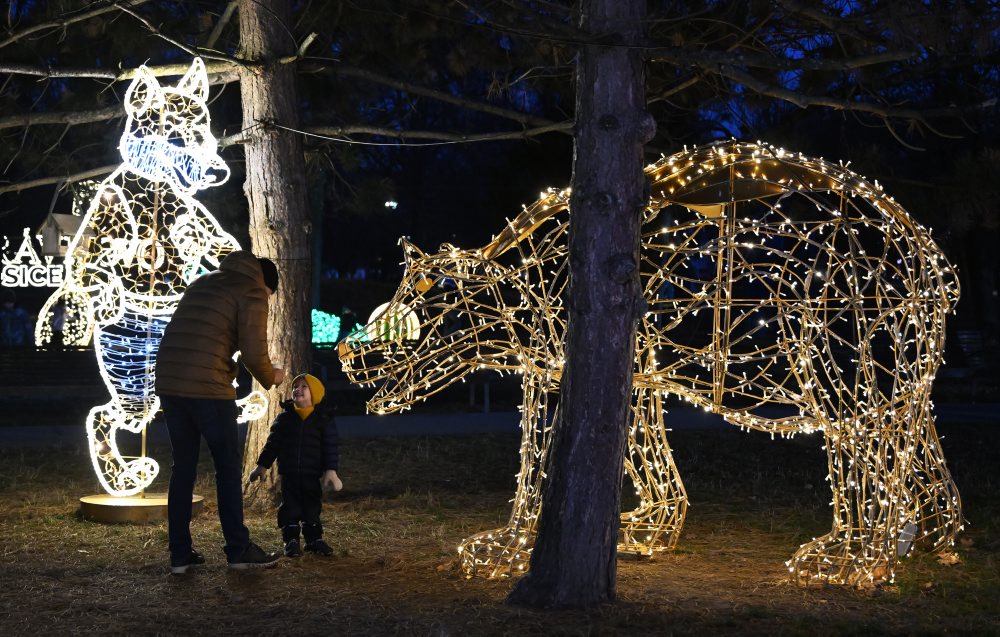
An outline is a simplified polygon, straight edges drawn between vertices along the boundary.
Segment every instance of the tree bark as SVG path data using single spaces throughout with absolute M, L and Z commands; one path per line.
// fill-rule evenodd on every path
M 577 65 L 576 129 L 569 234 L 569 264 L 567 354 L 560 395 L 559 416 L 543 494 L 539 528 L 528 575 L 520 580 L 510 594 L 509 602 L 539 607 L 583 607 L 613 600 L 616 592 L 616 550 L 619 524 L 621 485 L 634 360 L 636 321 L 643 309 L 639 277 L 640 222 L 645 199 L 642 149 L 653 133 L 652 121 L 646 113 L 641 43 L 645 13 L 645 0 L 583 0 L 578 23 L 590 44 L 583 46 Z
M 310 217 L 306 192 L 304 155 L 300 135 L 288 129 L 298 129 L 298 105 L 294 65 L 279 63 L 280 57 L 295 54 L 296 46 L 289 29 L 291 12 L 290 0 L 245 0 L 239 5 L 241 57 L 261 64 L 256 69 L 241 69 L 241 92 L 244 128 L 249 133 L 245 143 L 246 171 L 245 193 L 249 204 L 249 229 L 253 252 L 277 263 L 280 279 L 278 290 L 271 298 L 269 321 L 271 359 L 289 374 L 282 388 L 287 388 L 293 374 L 309 371 L 311 366 L 311 327 L 310 306 L 311 274 L 310 241 L 307 235 Z M 270 406 L 267 416 L 249 424 L 244 460 L 247 469 L 253 466 L 266 438 L 270 423 L 278 412 L 279 387 L 269 392 Z M 265 500 L 274 492 L 275 472 L 273 468 L 263 485 L 248 490 L 247 497 L 250 502 Z

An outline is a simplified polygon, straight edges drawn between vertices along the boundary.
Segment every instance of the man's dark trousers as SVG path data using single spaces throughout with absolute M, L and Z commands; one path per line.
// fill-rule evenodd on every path
M 173 461 L 168 494 L 168 527 L 169 547 L 172 558 L 184 558 L 192 549 L 190 526 L 192 511 L 192 496 L 196 477 L 201 438 L 205 439 L 212 455 L 215 467 L 219 518 L 226 544 L 224 549 L 229 562 L 236 561 L 250 544 L 249 533 L 244 523 L 242 483 L 242 458 L 237 429 L 237 408 L 233 400 L 224 400 L 163 396 L 161 400 L 171 444 Z

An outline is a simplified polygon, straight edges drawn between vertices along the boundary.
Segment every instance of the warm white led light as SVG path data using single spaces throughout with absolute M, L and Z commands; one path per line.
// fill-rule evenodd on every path
M 74 315 L 82 316 L 63 337 L 66 345 L 86 345 L 92 335 L 101 373 L 112 400 L 91 410 L 86 423 L 92 459 L 99 480 L 108 494 L 124 496 L 139 493 L 151 483 L 159 469 L 154 459 L 145 456 L 145 428 L 160 407 L 154 392 L 154 365 L 160 337 L 186 287 L 203 272 L 217 267 L 223 257 L 240 246 L 192 195 L 199 190 L 225 182 L 230 172 L 217 153 L 217 143 L 209 128 L 208 80 L 203 62 L 197 58 L 176 86 L 163 86 L 142 66 L 124 95 L 127 123 L 118 148 L 124 162 L 98 186 L 78 232 L 67 249 L 65 282 L 42 307 L 37 333 L 42 340 L 51 335 L 51 307 L 63 298 Z M 142 435 L 141 448 L 120 448 L 117 433 L 121 430 Z M 260 413 L 260 396 L 249 396 L 247 406 Z
M 951 545 L 962 525 L 960 500 L 938 442 L 929 394 L 943 352 L 946 314 L 954 309 L 960 291 L 953 269 L 927 232 L 877 186 L 841 166 L 760 144 L 730 141 L 683 151 L 646 168 L 653 195 L 643 215 L 641 279 L 648 308 L 637 331 L 633 400 L 625 468 L 638 493 L 638 507 L 622 515 L 619 551 L 647 555 L 675 546 L 686 514 L 687 497 L 666 438 L 663 397 L 672 393 L 741 427 L 785 436 L 821 431 L 829 458 L 834 520 L 830 532 L 801 546 L 787 565 L 798 583 L 866 584 L 892 578 L 897 559 L 917 543 L 935 550 Z M 406 275 L 389 307 L 407 308 L 417 316 L 423 338 L 417 342 L 350 338 L 340 344 L 341 361 L 352 382 L 382 384 L 368 408 L 377 414 L 402 410 L 482 368 L 523 375 L 521 466 L 508 526 L 468 537 L 458 549 L 466 573 L 505 577 L 526 570 L 536 529 L 550 444 L 560 420 L 555 408 L 563 364 L 569 191 L 545 192 L 484 247 L 465 251 L 448 245 L 429 255 L 404 242 Z M 377 333 L 377 321 L 358 332 Z

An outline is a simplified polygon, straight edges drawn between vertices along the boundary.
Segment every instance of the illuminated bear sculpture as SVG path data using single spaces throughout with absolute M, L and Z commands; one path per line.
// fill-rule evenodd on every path
M 118 430 L 141 434 L 160 406 L 153 390 L 155 358 L 162 333 L 187 285 L 208 269 L 215 269 L 223 257 L 240 246 L 192 196 L 198 190 L 224 183 L 230 171 L 217 153 L 217 144 L 209 129 L 207 72 L 201 60 L 197 58 L 176 86 L 163 86 L 142 66 L 125 94 L 126 129 L 118 146 L 124 163 L 99 185 L 77 234 L 68 247 L 65 282 L 43 306 L 38 332 L 44 342 L 53 305 L 61 298 L 83 321 L 64 337 L 67 345 L 85 345 L 93 334 L 95 350 L 112 400 L 91 410 L 86 427 L 94 466 L 103 487 L 111 494 L 125 496 L 138 493 L 151 483 L 159 470 L 156 461 L 144 455 L 128 456 L 118 447 Z M 251 408 L 258 413 L 262 397 L 257 392 L 249 398 Z
M 916 543 L 935 550 L 952 544 L 962 524 L 959 496 L 946 467 L 931 412 L 930 388 L 942 359 L 945 317 L 958 300 L 958 284 L 947 260 L 926 232 L 878 187 L 844 167 L 757 144 L 725 142 L 681 152 L 646 168 L 653 195 L 642 217 L 641 278 L 648 309 L 637 331 L 634 393 L 625 468 L 639 494 L 639 507 L 623 514 L 619 551 L 646 555 L 675 546 L 685 517 L 687 497 L 667 443 L 663 401 L 670 393 L 718 414 L 736 426 L 784 435 L 819 432 L 828 453 L 833 512 L 832 531 L 801 546 L 787 564 L 794 581 L 858 585 L 891 579 L 897 560 Z M 552 431 L 560 425 L 555 406 L 564 357 L 568 192 L 550 192 L 528 207 L 485 247 L 468 251 L 445 245 L 437 254 L 424 254 L 404 241 L 406 275 L 386 313 L 340 344 L 342 365 L 354 382 L 381 384 L 368 409 L 381 414 L 401 410 L 475 371 L 489 369 L 523 374 L 521 469 L 508 526 L 468 537 L 459 548 L 464 572 L 498 577 L 525 571 L 533 542 Z

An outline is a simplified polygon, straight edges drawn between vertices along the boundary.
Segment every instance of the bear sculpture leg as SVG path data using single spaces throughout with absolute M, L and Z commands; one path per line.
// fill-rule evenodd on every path
M 787 564 L 794 580 L 801 584 L 836 584 L 864 586 L 891 580 L 900 554 L 900 539 L 905 540 L 915 518 L 914 500 L 905 487 L 913 466 L 914 447 L 905 430 L 906 423 L 900 415 L 886 417 L 889 421 L 866 422 L 862 417 L 844 419 L 842 427 L 827 432 L 826 440 L 833 492 L 834 524 L 830 532 L 801 546 Z
M 461 567 L 465 575 L 492 578 L 523 574 L 528 570 L 531 552 L 534 544 L 541 504 L 541 492 L 544 481 L 544 468 L 553 430 L 558 422 L 558 412 L 549 420 L 547 409 L 549 393 L 526 375 L 522 411 L 522 426 L 521 464 L 511 516 L 506 527 L 481 532 L 463 540 L 459 547 Z
M 934 419 L 928 402 L 924 401 L 912 417 L 921 424 L 917 433 L 917 442 L 912 471 L 907 482 L 907 489 L 912 495 L 916 511 L 913 544 L 930 551 L 940 550 L 952 545 L 963 524 L 960 497 L 946 465 L 943 453 L 934 425 Z
M 622 514 L 620 539 L 618 551 L 621 556 L 648 557 L 655 552 L 673 549 L 676 545 L 684 522 L 687 505 L 687 495 L 667 442 L 661 393 L 644 387 L 638 391 L 638 398 L 633 404 L 633 421 L 629 430 L 624 470 L 632 479 L 640 503 L 635 510 Z

